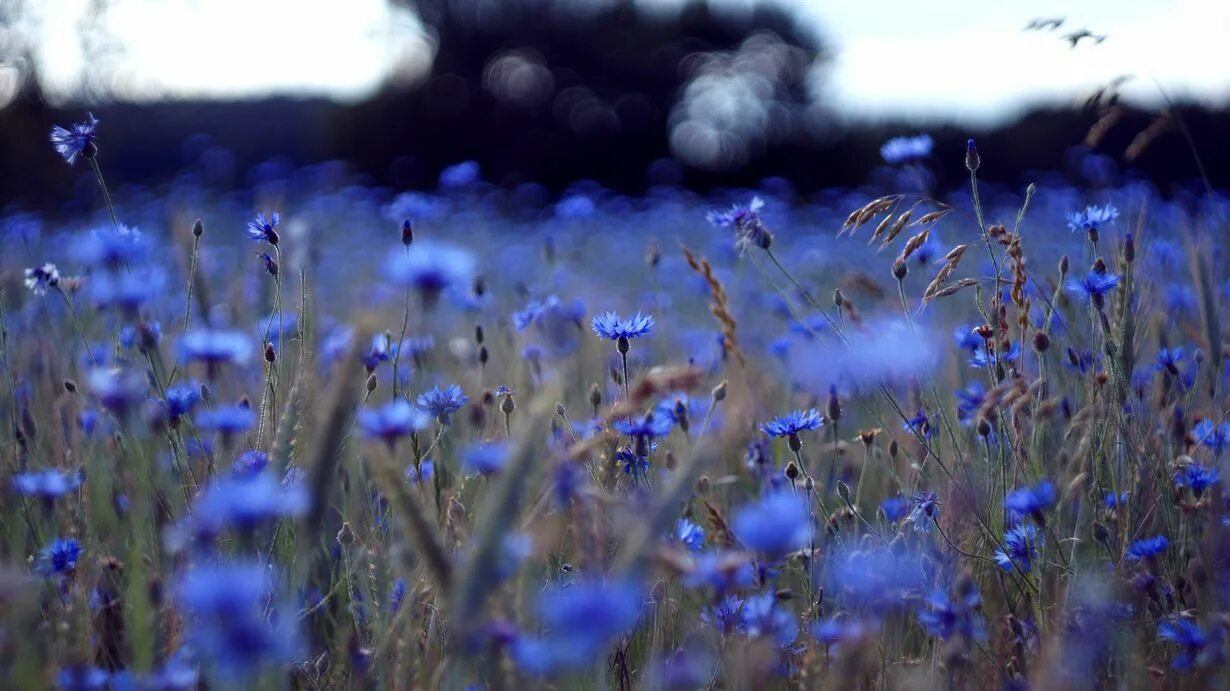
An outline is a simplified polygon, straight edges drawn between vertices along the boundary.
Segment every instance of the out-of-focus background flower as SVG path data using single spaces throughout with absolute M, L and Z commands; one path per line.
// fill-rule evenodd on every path
M 995 157 L 983 175 L 1008 182 L 1033 169 L 1057 170 L 1085 181 L 1123 163 L 1134 139 L 1171 106 L 1182 118 L 1157 125 L 1154 135 L 1181 138 L 1180 120 L 1198 141 L 1212 176 L 1230 168 L 1230 147 L 1220 145 L 1230 124 L 1225 42 L 1230 35 L 1230 4 L 1213 0 L 989 3 L 955 0 L 922 3 L 720 0 L 361 0 L 0 0 L 0 170 L 5 202 L 42 206 L 71 174 L 48 153 L 44 136 L 51 123 L 76 121 L 88 109 L 106 123 L 108 168 L 115 184 L 143 183 L 194 167 L 211 186 L 244 185 L 258 165 L 274 159 L 293 165 L 343 159 L 380 186 L 434 188 L 447 165 L 476 160 L 484 180 L 506 188 L 533 183 L 548 193 L 581 178 L 634 194 L 656 185 L 681 185 L 700 190 L 757 184 L 767 177 L 801 193 L 866 181 L 879 161 L 878 148 L 888 136 L 930 131 L 938 150 L 952 150 L 931 166 L 937 176 L 961 175 L 960 147 L 970 133 Z M 1163 186 L 1186 183 L 1198 173 L 1184 145 L 1133 151 L 1126 162 Z M 1071 150 L 1101 118 L 1109 129 L 1087 152 Z

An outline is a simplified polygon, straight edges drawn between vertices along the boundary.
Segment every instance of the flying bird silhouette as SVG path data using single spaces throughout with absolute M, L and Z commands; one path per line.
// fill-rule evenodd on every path
M 1101 44 L 1107 37 L 1107 35 L 1101 34 L 1095 34 L 1087 29 L 1080 29 L 1080 30 L 1067 34 L 1063 38 L 1069 42 L 1073 49 L 1083 40 L 1088 39 L 1092 40 L 1094 44 Z

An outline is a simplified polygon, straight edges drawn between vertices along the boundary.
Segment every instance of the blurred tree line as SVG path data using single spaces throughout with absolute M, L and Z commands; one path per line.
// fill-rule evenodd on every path
M 887 137 L 916 131 L 904 120 L 849 124 L 828 110 L 812 76 L 828 59 L 824 40 L 781 6 L 763 3 L 739 14 L 691 0 L 671 12 L 646 10 L 652 3 L 453 0 L 423 0 L 411 3 L 429 29 L 437 53 L 428 78 L 415 84 L 391 83 L 362 103 L 344 105 L 320 98 L 279 98 L 237 101 L 166 101 L 149 104 L 108 102 L 102 81 L 83 80 L 80 104 L 54 109 L 41 93 L 32 48 L 22 37 L 21 16 L 27 0 L 0 0 L 0 76 L 18 80 L 9 104 L 0 111 L 0 205 L 51 207 L 75 177 L 46 143 L 49 126 L 80 120 L 88 108 L 102 120 L 102 148 L 111 182 L 162 182 L 181 169 L 207 167 L 200 181 L 222 188 L 247 184 L 246 170 L 274 156 L 293 165 L 340 158 L 374 183 L 403 188 L 433 188 L 440 170 L 460 160 L 476 160 L 486 180 L 506 187 L 533 181 L 556 191 L 579 179 L 591 179 L 612 188 L 637 194 L 653 184 L 680 185 L 703 191 L 718 187 L 752 186 L 773 175 L 798 192 L 862 184 L 880 164 L 879 147 Z M 1187 125 L 1215 186 L 1230 183 L 1230 147 L 1225 146 L 1230 114 L 1189 105 L 1177 108 L 1169 120 L 1118 105 L 1111 91 L 1080 108 L 1034 111 L 992 130 L 972 132 L 953 125 L 927 128 L 937 142 L 931 164 L 940 183 L 962 181 L 965 137 L 977 136 L 987 179 L 1013 182 L 1043 173 L 1090 177 L 1090 170 L 1073 159 L 1071 148 L 1086 141 L 1095 122 L 1106 126 L 1095 148 L 1116 158 L 1131 150 L 1132 170 L 1164 187 L 1190 184 L 1199 171 L 1177 124 Z M 103 65 L 121 47 L 87 21 L 81 28 L 82 50 Z M 104 12 L 106 0 L 93 0 L 92 12 Z M 1151 141 L 1139 147 L 1143 131 L 1151 131 Z

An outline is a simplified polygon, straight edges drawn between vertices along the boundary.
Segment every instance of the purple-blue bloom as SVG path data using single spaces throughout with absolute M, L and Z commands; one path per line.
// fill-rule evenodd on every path
M 1005 497 L 1004 504 L 1005 509 L 1020 517 L 1031 517 L 1039 523 L 1043 523 L 1043 513 L 1057 502 L 1058 496 L 1054 483 L 1048 480 L 1044 480 L 1034 487 L 1024 487 L 1014 490 Z
M 1066 217 L 1069 229 L 1073 231 L 1095 232 L 1118 217 L 1119 211 L 1112 205 L 1108 204 L 1104 207 L 1095 205 L 1088 206 L 1084 211 L 1067 212 Z
M 380 439 L 391 446 L 399 438 L 429 427 L 432 419 L 430 414 L 412 405 L 404 399 L 397 398 L 377 408 L 364 408 L 357 413 L 357 424 L 368 437 Z
M 76 539 L 69 538 L 58 538 L 40 551 L 35 567 L 37 573 L 47 578 L 65 576 L 71 574 L 75 569 L 84 551 Z
M 1008 571 L 1016 569 L 1023 573 L 1027 573 L 1031 571 L 1041 537 L 1036 526 L 1028 523 L 1021 523 L 1008 530 L 1005 534 L 1003 542 L 1003 549 L 997 550 L 993 556 L 1003 570 Z
M 1126 555 L 1129 560 L 1142 560 L 1155 558 L 1167 549 L 1170 543 L 1168 538 L 1164 535 L 1157 535 L 1151 537 L 1143 538 L 1132 543 L 1128 546 Z
M 281 218 L 279 212 L 274 212 L 267 220 L 264 213 L 258 213 L 256 217 L 247 223 L 247 231 L 249 238 L 255 241 L 264 241 L 273 246 L 277 246 L 279 242 L 279 237 L 276 229 L 280 222 Z
M 775 437 L 784 437 L 797 436 L 798 432 L 815 430 L 822 426 L 823 420 L 815 408 L 804 410 L 796 410 L 778 417 L 762 425 L 761 429 L 765 434 Z
M 14 490 L 23 495 L 33 497 L 47 501 L 53 500 L 80 487 L 83 481 L 81 470 L 66 472 L 57 469 L 49 468 L 42 471 L 32 471 L 19 473 L 13 477 L 12 482 Z
M 59 126 L 53 126 L 50 132 L 50 140 L 56 150 L 70 165 L 74 164 L 78 156 L 83 155 L 88 158 L 93 156 L 96 149 L 96 129 L 99 122 L 91 113 L 87 113 L 87 121 L 73 124 L 69 130 Z
M 633 339 L 648 334 L 654 326 L 654 321 L 652 316 L 637 312 L 627 319 L 622 319 L 616 312 L 607 312 L 607 313 L 595 316 L 591 321 L 591 328 L 599 336 L 605 339 L 615 341 Z
M 814 528 L 807 504 L 802 496 L 787 491 L 775 491 L 766 494 L 756 501 L 742 506 L 734 512 L 732 527 L 734 534 L 748 549 L 770 555 L 779 556 L 806 547 L 814 534 Z
M 450 385 L 442 389 L 439 385 L 419 395 L 416 400 L 417 407 L 427 411 L 443 424 L 449 424 L 449 416 L 460 409 L 469 400 L 458 385 Z

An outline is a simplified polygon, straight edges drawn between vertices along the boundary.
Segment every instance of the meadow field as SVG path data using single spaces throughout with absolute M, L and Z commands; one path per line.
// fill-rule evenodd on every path
M 242 191 L 213 190 L 191 166 L 159 186 L 107 189 L 107 122 L 83 121 L 52 132 L 45 151 L 79 172 L 89 202 L 53 215 L 5 214 L 0 267 L 0 687 L 18 689 L 556 689 L 1215 688 L 1229 683 L 1223 662 L 1230 616 L 1230 513 L 1221 488 L 1230 437 L 1225 360 L 1227 197 L 1208 188 L 1161 190 L 1125 175 L 1115 184 L 1050 175 L 1018 188 L 980 183 L 979 170 L 996 151 L 934 148 L 925 135 L 885 143 L 882 182 L 800 198 L 779 182 L 708 197 L 665 186 L 631 198 L 582 181 L 544 207 L 487 183 L 472 162 L 446 169 L 435 192 L 407 192 L 369 186 L 340 164 L 258 168 Z M 928 161 L 964 159 L 967 183 L 934 190 Z M 1114 164 L 1090 153 L 1090 169 Z

